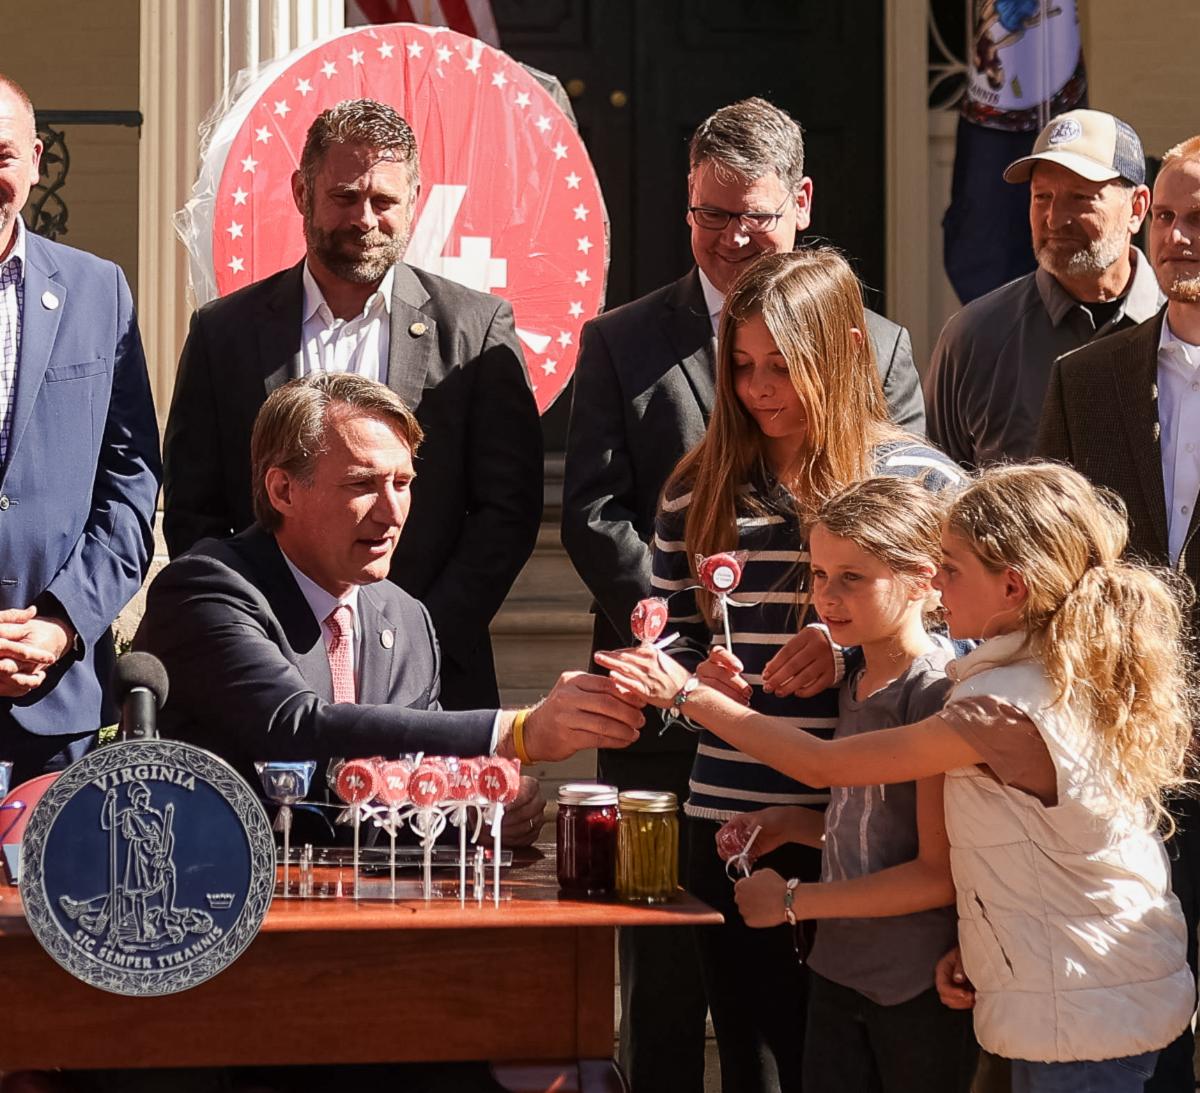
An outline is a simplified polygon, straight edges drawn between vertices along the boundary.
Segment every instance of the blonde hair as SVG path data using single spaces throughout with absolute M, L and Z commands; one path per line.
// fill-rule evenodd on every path
M 1029 592 L 1021 615 L 1031 649 L 1056 687 L 1056 700 L 1083 707 L 1095 730 L 1101 765 L 1125 801 L 1145 803 L 1159 821 L 1173 827 L 1162 803 L 1162 791 L 1185 784 L 1192 733 L 1191 661 L 1184 634 L 1183 610 L 1191 593 L 1186 581 L 1122 559 L 1129 533 L 1124 505 L 1115 494 L 1093 487 L 1081 474 L 1067 467 L 1049 463 L 994 467 L 952 500 L 947 517 L 948 529 L 966 541 L 985 567 L 996 573 L 1010 568 L 1021 574 Z
M 916 479 L 878 476 L 855 483 L 825 500 L 816 510 L 809 529 L 820 524 L 832 535 L 848 540 L 911 584 L 928 577 L 941 563 L 941 532 L 945 509 L 944 500 L 924 487 Z
M 787 364 L 789 377 L 807 416 L 807 437 L 798 464 L 786 471 L 781 480 L 798 504 L 802 519 L 826 497 L 871 473 L 871 450 L 879 444 L 904 435 L 891 425 L 866 326 L 860 284 L 845 259 L 831 247 L 815 247 L 758 257 L 738 279 L 726 299 L 719 327 L 714 408 L 704 439 L 684 457 L 668 481 L 663 494 L 671 498 L 692 490 L 685 528 L 686 551 L 695 576 L 695 559 L 736 546 L 738 508 L 752 513 L 755 507 L 741 490 L 766 452 L 764 435 L 735 394 L 732 357 L 736 327 L 760 316 Z M 711 625 L 716 614 L 713 599 L 706 593 L 699 595 L 701 608 Z
M 1164 153 L 1160 167 L 1160 173 L 1173 163 L 1180 163 L 1188 161 L 1200 161 L 1200 134 L 1189 138 L 1175 145 Z

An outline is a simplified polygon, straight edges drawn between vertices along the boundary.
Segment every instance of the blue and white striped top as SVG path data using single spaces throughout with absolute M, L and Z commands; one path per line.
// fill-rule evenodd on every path
M 750 606 L 730 607 L 732 650 L 744 665 L 744 677 L 753 689 L 750 706 L 758 712 L 789 718 L 797 727 L 830 739 L 838 721 L 838 692 L 836 687 L 809 698 L 768 695 L 761 688 L 761 671 L 777 651 L 806 622 L 809 555 L 792 496 L 764 473 L 758 481 L 746 484 L 740 492 L 755 501 L 738 520 L 738 550 L 748 551 L 740 583 L 730 598 Z M 701 730 L 685 811 L 691 817 L 724 821 L 741 812 L 775 805 L 824 804 L 830 794 L 808 787 L 733 748 L 709 732 Z M 692 670 L 707 654 L 709 646 L 725 644 L 723 626 L 711 631 L 698 608 L 684 542 L 684 531 L 691 492 L 664 499 L 655 527 L 652 585 L 654 592 L 670 599 L 669 631 L 678 631 L 681 639 L 669 649 L 670 654 Z M 874 455 L 875 474 L 918 478 L 935 493 L 966 480 L 962 471 L 942 453 L 915 440 L 904 439 L 881 445 Z M 677 725 L 666 731 L 687 731 Z

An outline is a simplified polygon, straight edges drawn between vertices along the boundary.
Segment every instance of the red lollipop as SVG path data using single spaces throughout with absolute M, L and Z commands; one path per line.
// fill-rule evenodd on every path
M 518 796 L 520 785 L 519 762 L 500 758 L 492 758 L 482 763 L 478 778 L 479 794 L 486 800 L 492 803 L 511 803 Z
M 461 759 L 448 765 L 448 798 L 457 801 L 466 801 L 474 798 L 477 792 L 477 762 L 472 759 Z
M 698 575 L 701 583 L 706 590 L 716 595 L 727 593 L 737 588 L 742 575 L 741 561 L 732 553 L 719 553 L 701 559 L 698 566 Z
M 431 808 L 447 798 L 449 779 L 444 765 L 427 760 L 421 763 L 413 773 L 408 786 L 409 796 L 413 804 L 421 808 Z
M 668 620 L 668 604 L 663 598 L 651 597 L 640 600 L 631 613 L 631 630 L 634 638 L 643 643 L 652 643 L 660 637 Z
M 393 808 L 408 801 L 409 784 L 412 772 L 411 765 L 401 760 L 394 761 L 382 762 L 378 765 L 379 782 L 378 797 L 381 802 Z
M 353 759 L 345 762 L 337 772 L 334 788 L 341 800 L 350 805 L 363 804 L 371 800 L 378 794 L 379 780 L 374 762 L 366 759 Z
M 716 844 L 719 856 L 725 861 L 735 857 L 742 853 L 746 846 L 749 832 L 739 818 L 724 824 L 718 831 L 716 835 Z

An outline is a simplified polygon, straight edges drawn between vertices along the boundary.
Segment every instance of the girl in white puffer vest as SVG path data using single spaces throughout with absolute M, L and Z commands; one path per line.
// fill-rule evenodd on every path
M 1168 863 L 1157 827 L 1171 827 L 1161 801 L 1163 791 L 1183 784 L 1192 720 L 1180 606 L 1162 577 L 1122 560 L 1128 526 L 1119 501 L 1094 489 L 1080 474 L 1061 466 L 1035 463 L 990 469 L 950 502 L 943 538 L 944 564 L 936 580 L 954 637 L 983 637 L 984 644 L 948 667 L 956 684 L 942 713 L 912 725 L 827 742 L 746 709 L 711 686 L 683 687 L 687 673 L 668 658 L 632 649 L 619 655 L 617 677 L 656 704 L 686 705 L 686 714 L 745 752 L 811 785 L 864 785 L 907 781 L 946 772 L 945 806 L 962 946 L 939 964 L 939 989 L 948 1005 L 974 1005 L 976 1036 L 984 1048 L 1013 1061 L 1013 1093 L 1084 1089 L 1108 1093 L 1140 1092 L 1158 1056 L 1191 1019 L 1195 1001 L 1182 912 L 1170 889 Z

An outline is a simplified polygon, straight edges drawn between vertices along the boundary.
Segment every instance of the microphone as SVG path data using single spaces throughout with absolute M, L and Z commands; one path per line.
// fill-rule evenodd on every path
M 116 662 L 112 678 L 113 694 L 122 709 L 120 724 L 121 738 L 125 740 L 148 740 L 157 738 L 156 715 L 168 696 L 168 676 L 165 668 L 159 659 L 147 652 L 131 652 L 120 657 Z

